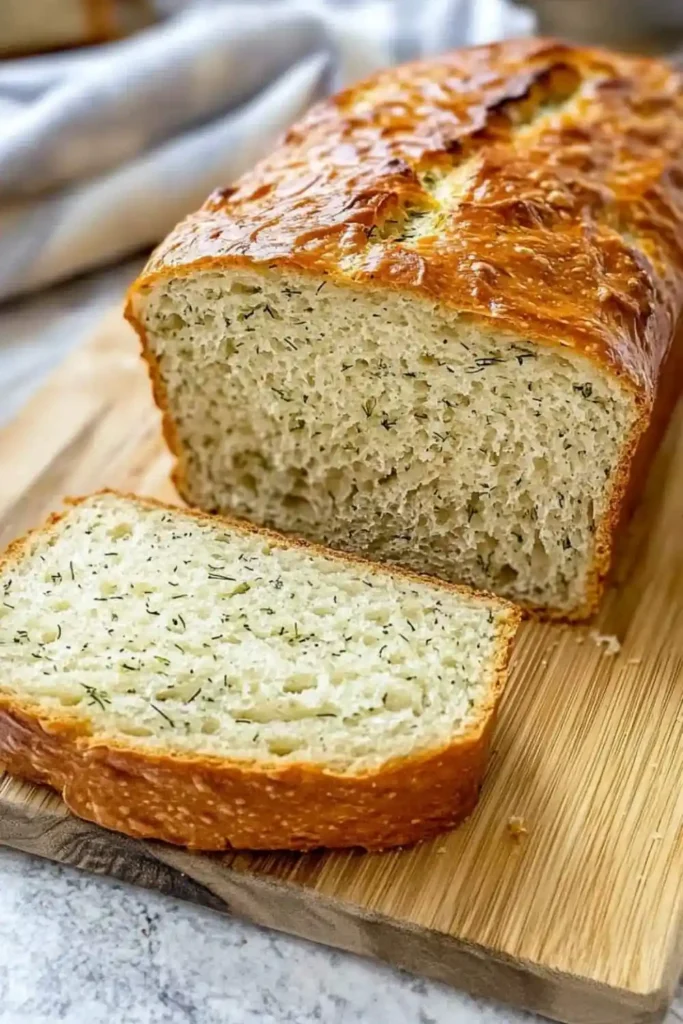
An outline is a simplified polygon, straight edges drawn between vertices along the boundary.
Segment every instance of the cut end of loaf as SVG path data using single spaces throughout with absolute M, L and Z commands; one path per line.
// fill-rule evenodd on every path
M 132 314 L 144 331 L 155 384 L 180 461 L 178 479 L 186 499 L 207 510 L 243 515 L 258 523 L 499 594 L 555 616 L 578 618 L 593 610 L 608 554 L 615 499 L 621 486 L 620 468 L 628 463 L 638 416 L 632 391 L 579 352 L 498 331 L 494 321 L 477 321 L 408 294 L 340 286 L 324 278 L 234 266 L 155 280 L 134 294 Z
M 363 562 L 343 559 L 249 528 L 107 493 L 73 505 L 57 522 L 16 545 L 0 568 L 0 699 L 42 718 L 80 722 L 95 741 L 145 751 L 220 758 L 266 766 L 306 763 L 339 773 L 370 772 L 398 759 L 449 746 L 467 734 L 476 735 L 491 717 L 518 613 L 502 602 L 387 571 Z

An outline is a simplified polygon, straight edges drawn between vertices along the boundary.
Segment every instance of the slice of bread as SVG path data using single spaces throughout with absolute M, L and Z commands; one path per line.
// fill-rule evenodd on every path
M 484 772 L 489 739 L 519 612 L 503 601 L 293 541 L 263 530 L 108 492 L 79 501 L 10 548 L 0 566 L 0 759 L 10 772 L 56 787 L 75 814 L 135 836 L 152 837 L 196 848 L 305 848 L 359 845 L 374 849 L 412 842 L 454 825 L 473 809 Z

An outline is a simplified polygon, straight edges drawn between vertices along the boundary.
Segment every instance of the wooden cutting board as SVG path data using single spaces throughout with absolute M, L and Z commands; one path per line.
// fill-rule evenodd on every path
M 621 564 L 623 582 L 610 591 L 596 629 L 619 638 L 622 651 L 611 655 L 588 629 L 529 624 L 522 629 L 496 735 L 492 761 L 479 809 L 464 827 L 433 842 L 387 854 L 344 853 L 195 855 L 159 844 L 132 841 L 70 817 L 56 794 L 0 775 L 0 842 L 15 848 L 171 893 L 304 937 L 385 960 L 416 972 L 565 1021 L 583 1024 L 628 1024 L 662 1020 L 683 960 L 681 918 L 683 892 L 683 426 L 680 408 L 657 462 Z M 167 477 L 170 464 L 132 334 L 116 313 L 85 348 L 73 355 L 13 424 L 0 433 L 0 543 L 42 519 L 66 494 L 83 493 L 106 485 L 174 499 Z

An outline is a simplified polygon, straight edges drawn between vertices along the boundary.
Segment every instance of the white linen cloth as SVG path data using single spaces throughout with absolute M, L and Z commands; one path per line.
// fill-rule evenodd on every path
M 166 16 L 155 26 L 119 43 L 62 54 L 0 62 L 0 301 L 118 259 L 156 243 L 182 216 L 201 203 L 214 187 L 228 184 L 270 147 L 277 136 L 316 99 L 384 65 L 462 45 L 531 32 L 534 23 L 529 13 L 505 0 L 271 0 L 267 2 L 160 0 Z

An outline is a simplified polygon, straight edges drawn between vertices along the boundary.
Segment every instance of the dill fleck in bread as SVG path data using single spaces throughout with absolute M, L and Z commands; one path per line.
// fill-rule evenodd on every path
M 231 188 L 215 194 L 168 237 L 130 292 L 128 317 L 140 333 L 170 445 L 177 455 L 176 483 L 188 501 L 209 511 L 231 512 L 339 547 L 500 593 L 551 616 L 580 619 L 595 609 L 611 557 L 616 524 L 626 507 L 627 482 L 637 494 L 653 447 L 680 387 L 683 344 L 673 341 L 683 297 L 683 109 L 679 75 L 663 63 L 534 39 L 463 50 L 432 61 L 385 71 L 313 109 L 273 154 Z
M 504 602 L 292 541 L 261 529 L 109 493 L 81 500 L 9 549 L 0 567 L 0 759 L 10 772 L 56 787 L 75 814 L 126 833 L 206 849 L 239 848 L 385 847 L 414 841 L 456 824 L 474 808 L 519 612 Z

